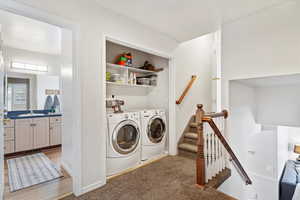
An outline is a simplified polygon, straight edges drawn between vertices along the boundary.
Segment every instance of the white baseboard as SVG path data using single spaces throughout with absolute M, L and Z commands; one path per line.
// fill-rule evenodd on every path
M 86 186 L 81 189 L 81 193 L 80 195 L 84 194 L 91 191 L 99 188 L 103 186 L 104 184 L 105 186 L 105 182 L 101 181 L 97 181 L 99 182 L 96 182 L 87 186 Z
M 68 164 L 63 161 L 61 161 L 61 165 L 68 174 L 72 177 L 73 177 L 72 169 L 71 168 Z

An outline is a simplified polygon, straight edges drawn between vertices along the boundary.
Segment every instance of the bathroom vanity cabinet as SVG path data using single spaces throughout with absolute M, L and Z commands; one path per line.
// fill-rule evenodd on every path
M 37 149 L 61 144 L 61 117 L 55 117 L 41 117 L 18 119 L 13 119 L 8 122 L 4 125 L 4 130 L 5 146 L 4 144 L 5 154 L 25 151 Z

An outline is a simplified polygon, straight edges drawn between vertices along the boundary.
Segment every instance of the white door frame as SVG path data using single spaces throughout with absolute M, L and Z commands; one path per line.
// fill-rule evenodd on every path
M 77 196 L 82 194 L 82 188 L 81 153 L 81 118 L 81 99 L 80 68 L 78 64 L 79 52 L 79 42 L 80 28 L 79 24 L 72 22 L 56 16 L 55 15 L 51 15 L 38 9 L 30 7 L 21 3 L 16 2 L 12 0 L 0 0 L 0 9 L 37 20 L 51 24 L 57 26 L 71 30 L 73 34 L 73 50 L 72 54 L 73 64 L 73 98 L 75 106 L 73 112 L 73 123 L 72 144 L 76 144 L 76 148 L 72 148 L 73 152 L 74 158 L 72 158 L 72 175 L 73 189 L 73 193 Z M 0 149 L 0 155 L 3 156 L 4 154 L 3 149 Z M 0 165 L 4 164 L 2 162 Z
M 168 131 L 169 129 L 168 145 L 169 155 L 176 155 L 177 153 L 177 142 L 175 126 L 176 113 L 175 110 L 175 67 L 174 60 L 172 55 L 148 48 L 141 45 L 133 44 L 122 39 L 117 38 L 109 34 L 103 34 L 103 42 L 102 47 L 103 51 L 102 58 L 102 64 L 103 68 L 102 72 L 102 84 L 103 88 L 102 89 L 102 93 L 103 97 L 106 97 L 106 45 L 106 41 L 108 41 L 116 43 L 122 45 L 158 56 L 169 60 L 169 115 L 169 122 Z M 106 112 L 102 116 L 103 120 L 103 127 L 107 127 L 106 118 Z M 102 108 L 105 112 L 106 110 L 105 103 L 105 101 L 103 101 Z M 107 141 L 106 137 L 104 141 Z M 174 137 L 169 137 L 172 136 Z
M 1 24 L 0 25 L 0 66 L 0 83 L 1 85 L 0 90 L 3 90 L 1 91 L 0 92 L 0 103 L 0 127 L 0 154 L 1 152 L 0 159 L 0 163 L 3 163 L 1 164 L 0 165 L 0 176 L 1 180 L 0 189 L 0 199 L 3 199 L 4 188 L 4 184 L 1 183 L 4 183 L 4 149 L 4 125 L 2 120 L 4 120 L 4 105 L 3 107 L 4 102 L 2 96 L 4 93 L 4 80 L 3 82 L 4 76 L 4 63 L 2 63 L 3 59 L 2 54 L 3 56 L 3 47 L 1 33 L 2 33 Z M 3 155 L 2 153 L 3 151 Z

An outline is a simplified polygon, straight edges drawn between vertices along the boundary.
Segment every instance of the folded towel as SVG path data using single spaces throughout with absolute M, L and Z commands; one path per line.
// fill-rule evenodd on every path
M 56 112 L 59 112 L 60 110 L 60 103 L 59 99 L 57 95 L 55 95 L 54 98 L 53 107 Z
M 53 103 L 52 96 L 48 95 L 45 102 L 44 110 L 51 110 L 53 105 Z

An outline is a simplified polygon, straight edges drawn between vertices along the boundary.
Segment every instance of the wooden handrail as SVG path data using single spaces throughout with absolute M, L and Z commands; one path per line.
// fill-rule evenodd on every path
M 203 104 L 198 104 L 197 107 L 196 118 L 197 128 L 198 138 L 197 145 L 198 149 L 197 154 L 197 163 L 196 161 L 197 169 L 197 184 L 203 186 L 205 185 L 205 169 L 204 148 L 204 140 L 203 133 L 204 135 L 203 127 L 203 123 L 206 122 L 210 125 L 214 132 L 217 136 L 231 157 L 242 176 L 245 180 L 246 184 L 252 184 L 252 182 L 248 175 L 244 169 L 236 156 L 224 137 L 215 123 L 214 124 L 213 118 L 222 117 L 227 118 L 228 116 L 228 111 L 224 110 L 222 112 L 218 113 L 208 113 L 207 115 L 203 109 Z
M 224 117 L 225 119 L 228 118 L 228 111 L 226 110 L 221 111 L 223 112 L 215 113 L 204 113 L 206 114 L 202 117 L 209 117 L 213 118 Z
M 188 84 L 187 86 L 180 97 L 176 102 L 176 104 L 181 104 L 181 103 L 185 97 L 192 86 L 197 77 L 198 76 L 194 75 L 191 77 L 191 79 Z
M 244 178 L 247 185 L 250 184 L 252 184 L 252 182 L 250 178 L 242 166 L 240 162 L 233 151 L 228 143 L 222 134 L 217 126 L 214 122 L 212 118 L 207 118 L 202 120 L 204 121 L 202 122 L 208 122 L 209 126 L 210 125 L 214 132 L 217 136 L 225 148 L 236 165 L 241 174 Z

